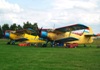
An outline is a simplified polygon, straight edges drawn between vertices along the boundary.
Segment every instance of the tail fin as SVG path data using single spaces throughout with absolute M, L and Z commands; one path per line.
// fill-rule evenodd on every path
M 88 28 L 90 34 L 93 34 L 93 31 L 91 27 Z

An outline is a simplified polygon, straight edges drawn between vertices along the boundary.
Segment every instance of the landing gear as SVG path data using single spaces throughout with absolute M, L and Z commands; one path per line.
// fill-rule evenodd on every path
M 11 41 L 13 42 L 10 44 L 15 45 L 15 41 Z
M 41 46 L 43 47 L 47 47 L 48 43 L 49 42 L 50 42 L 50 41 L 49 41 L 45 41 L 47 42 Z M 55 45 L 55 41 L 51 41 L 51 44 L 51 47 L 54 47 Z
M 42 47 L 47 47 L 47 44 L 43 44 Z
M 7 45 L 10 45 L 12 41 L 11 39 L 8 43 L 7 41 Z
M 9 44 L 14 45 L 15 45 L 15 41 L 14 40 L 10 40 L 12 41 L 7 42 L 7 45 L 11 45 Z
M 7 42 L 7 46 L 8 45 L 12 42 Z
M 47 45 L 49 41 L 47 40 L 45 44 L 42 45 L 42 47 L 47 47 Z
M 84 46 L 85 47 L 87 47 L 85 43 Z
M 55 41 L 52 41 L 51 43 L 51 47 L 54 47 L 55 45 Z

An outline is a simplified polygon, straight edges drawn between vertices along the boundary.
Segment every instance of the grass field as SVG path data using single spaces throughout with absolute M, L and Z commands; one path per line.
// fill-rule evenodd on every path
M 80 46 L 77 48 L 59 48 L 61 47 L 57 48 L 58 47 L 54 48 L 50 48 L 50 47 L 45 48 L 37 47 L 39 48 L 33 47 L 20 47 L 16 45 L 6 45 L 6 40 L 0 40 L 0 70 L 100 70 L 100 48 L 98 48 L 94 45 L 97 43 L 98 43 L 98 45 L 100 40 L 96 40 L 96 42 L 94 42 L 92 47 L 88 46 L 89 47 L 84 47 Z

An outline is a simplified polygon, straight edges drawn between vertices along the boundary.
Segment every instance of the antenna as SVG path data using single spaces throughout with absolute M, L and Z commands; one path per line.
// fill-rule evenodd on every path
M 55 28 L 55 22 L 53 28 L 54 30 Z
M 48 32 L 53 32 L 55 29 L 55 23 L 51 29 L 48 29 Z

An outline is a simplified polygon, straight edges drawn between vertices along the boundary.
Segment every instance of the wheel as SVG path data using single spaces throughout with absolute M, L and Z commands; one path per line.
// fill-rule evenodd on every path
M 15 45 L 15 41 L 11 41 L 13 42 L 10 44 Z
M 47 44 L 43 44 L 42 47 L 47 47 Z
M 8 46 L 10 43 L 11 42 L 7 42 Z

